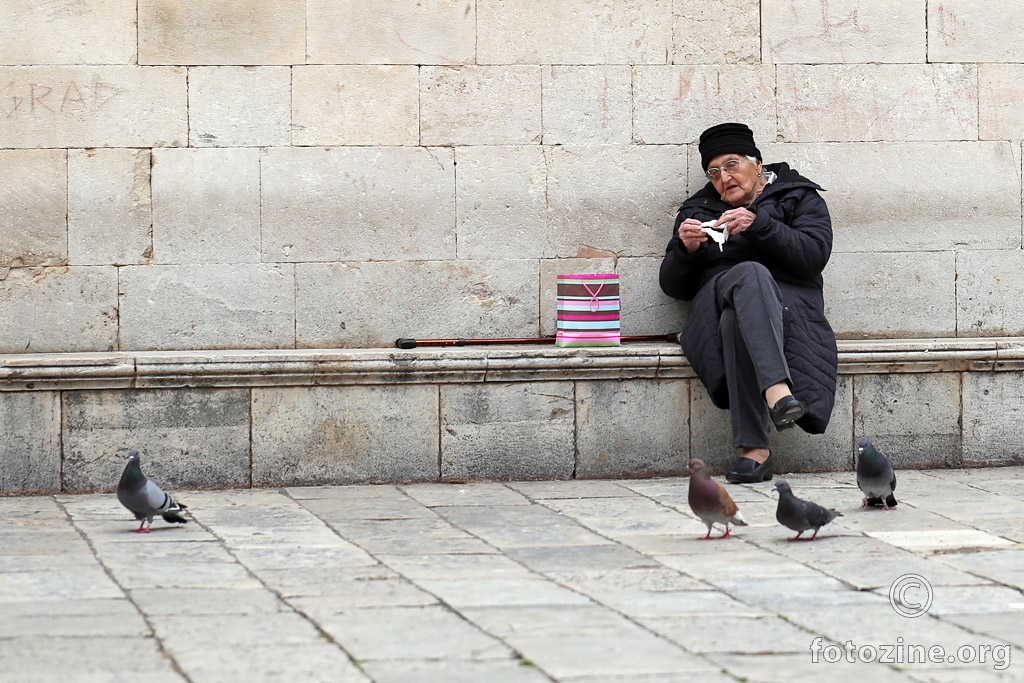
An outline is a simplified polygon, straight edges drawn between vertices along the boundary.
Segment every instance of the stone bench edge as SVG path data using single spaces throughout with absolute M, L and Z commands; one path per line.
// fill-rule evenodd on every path
M 238 387 L 491 382 L 554 380 L 670 379 L 695 377 L 679 346 L 668 343 L 629 343 L 618 347 L 584 348 L 526 345 L 417 348 L 408 350 L 390 348 L 167 351 L 17 354 L 0 355 L 0 391 L 173 388 L 178 387 Z M 870 374 L 1024 370 L 1024 338 L 1013 337 L 839 340 L 840 374 Z

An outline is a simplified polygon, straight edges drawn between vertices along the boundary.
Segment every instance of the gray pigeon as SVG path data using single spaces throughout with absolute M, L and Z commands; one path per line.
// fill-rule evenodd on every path
M 837 510 L 825 508 L 814 502 L 802 500 L 794 495 L 790 486 L 786 480 L 780 479 L 774 484 L 773 489 L 779 492 L 779 497 L 776 515 L 776 519 L 785 526 L 799 533 L 790 540 L 798 540 L 802 533 L 809 529 L 814 529 L 814 533 L 809 540 L 815 540 L 819 529 L 841 515 Z
M 181 513 L 187 506 L 178 503 L 155 483 L 146 478 L 141 471 L 139 452 L 132 448 L 129 452 L 129 458 L 117 488 L 117 499 L 142 522 L 136 533 L 148 533 L 154 517 L 160 515 L 169 523 L 188 523 Z
M 858 448 L 857 469 L 857 482 L 864 495 L 861 506 L 883 506 L 886 511 L 896 506 L 897 502 L 893 494 L 896 484 L 896 477 L 891 464 L 883 453 L 874 447 L 870 440 L 866 438 L 859 438 L 857 444 Z

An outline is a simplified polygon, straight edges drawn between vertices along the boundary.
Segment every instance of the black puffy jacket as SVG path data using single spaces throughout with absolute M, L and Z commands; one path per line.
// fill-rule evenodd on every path
M 660 271 L 660 286 L 669 297 L 692 301 L 681 337 L 683 351 L 717 407 L 727 410 L 729 403 L 719 331 L 719 312 L 714 295 L 714 283 L 718 276 L 739 262 L 755 261 L 765 266 L 778 284 L 783 297 L 784 348 L 793 384 L 793 392 L 807 412 L 796 424 L 811 434 L 825 432 L 834 404 L 838 363 L 835 336 L 824 314 L 822 275 L 832 249 L 832 225 L 826 204 L 818 193 L 823 189 L 784 163 L 765 165 L 764 170 L 776 172 L 776 177 L 747 208 L 757 215 L 746 231 L 730 236 L 723 249 L 709 239 L 694 254 L 687 253 L 678 235 L 678 226 L 688 217 L 702 222 L 714 219 L 733 207 L 723 200 L 710 182 L 681 205 Z

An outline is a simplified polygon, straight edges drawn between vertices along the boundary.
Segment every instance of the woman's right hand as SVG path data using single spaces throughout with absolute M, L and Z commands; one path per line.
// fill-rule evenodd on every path
M 708 240 L 708 235 L 702 230 L 701 223 L 695 219 L 691 218 L 686 218 L 680 225 L 677 232 L 679 237 L 688 253 L 694 253 L 700 246 L 700 245 Z

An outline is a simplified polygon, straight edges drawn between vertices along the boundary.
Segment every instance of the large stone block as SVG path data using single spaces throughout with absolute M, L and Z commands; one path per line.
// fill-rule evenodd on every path
M 609 64 L 664 63 L 672 44 L 672 3 L 667 0 L 619 0 L 615 2 L 594 2 L 590 0 L 563 0 L 555 4 L 544 0 L 522 0 L 512 3 L 499 0 L 477 0 L 477 49 L 479 64 L 527 63 L 532 64 Z
M 420 67 L 420 126 L 421 144 L 442 146 L 463 145 L 538 144 L 542 139 L 542 70 L 540 66 Z
M 673 3 L 674 22 L 671 61 L 676 64 L 710 64 L 743 62 L 756 64 L 761 58 L 761 10 L 759 0 L 689 0 Z
M 67 200 L 67 153 L 63 150 L 0 150 L 0 167 L 5 170 L 0 185 L 0 267 L 58 265 L 66 263 L 68 255 Z
M 1024 406 L 1021 401 L 1021 387 L 1024 383 L 1024 373 L 1018 372 L 962 373 L 963 406 L 962 410 L 963 438 L 963 457 L 966 465 L 1018 465 L 1024 463 L 1024 442 L 1020 439 L 1024 429 Z
M 954 249 L 1011 249 L 1019 247 L 1021 237 L 1020 162 L 1008 142 L 911 142 L 905 143 L 759 144 L 766 162 L 784 161 L 828 190 L 822 195 L 828 204 L 834 229 L 833 252 L 869 252 L 946 251 Z M 909 167 L 914 169 L 914 183 L 905 182 Z
M 223 265 L 126 266 L 120 269 L 120 340 L 122 349 L 143 350 L 290 348 L 294 347 L 294 275 L 292 266 L 281 264 L 230 264 Z
M 979 85 L 979 138 L 985 140 L 1024 139 L 1024 110 L 1018 105 L 1024 98 L 1024 64 L 981 64 L 978 71 Z
M 661 145 L 556 147 L 546 151 L 549 169 L 548 193 L 553 251 L 543 255 L 561 257 L 586 256 L 594 252 L 613 252 L 621 257 L 662 255 L 679 205 L 685 197 L 684 186 L 687 148 Z
M 1020 296 L 1024 288 L 1022 278 L 1024 262 L 1024 253 L 1018 249 L 994 251 L 961 251 L 957 253 L 956 266 L 957 292 L 957 336 L 1024 336 L 1024 297 Z
M 764 0 L 761 4 L 761 34 L 763 38 L 762 52 L 766 63 L 818 64 L 823 63 L 922 63 L 926 61 L 926 0 L 831 0 L 821 3 L 810 3 L 799 0 Z
M 293 68 L 292 87 L 292 109 L 293 141 L 294 145 L 417 145 L 419 141 L 419 69 L 415 66 L 347 65 L 343 66 L 306 66 Z
M 113 0 L 42 2 L 35 0 L 5 0 L 0 6 L 0 24 L 3 28 L 3 39 L 0 43 L 0 65 L 67 64 L 83 63 L 94 64 L 126 64 L 135 62 L 137 36 L 135 3 Z
M 59 492 L 61 485 L 61 423 L 60 394 L 56 392 L 21 392 L 17 393 L 0 393 L 0 428 L 4 437 L 0 442 L 0 493 L 23 492 Z
M 826 314 L 837 335 L 842 338 L 910 338 L 956 336 L 956 277 L 954 252 L 938 253 L 927 252 L 893 253 L 886 251 L 877 253 L 834 253 L 824 273 L 824 297 Z
M 118 347 L 118 330 L 117 270 L 112 267 L 51 267 L 47 268 L 12 268 L 0 283 L 0 353 L 45 353 L 107 351 Z
M 639 66 L 634 69 L 634 142 L 649 144 L 684 144 L 696 141 L 703 130 L 714 124 L 735 120 L 737 103 L 742 103 L 744 122 L 751 127 L 757 140 L 772 140 L 776 139 L 775 69 L 770 67 L 737 64 L 725 66 Z
M 927 10 L 928 42 L 928 62 L 1024 62 L 1024 46 L 1019 39 L 1024 32 L 1024 16 L 1016 6 L 1010 7 L 998 0 L 944 0 L 940 2 L 929 2 Z
M 363 0 L 306 0 L 307 62 L 313 64 L 422 64 L 435 65 L 473 63 L 476 52 L 476 12 L 474 3 L 463 0 L 401 0 L 384 3 L 368 3 Z
M 0 147 L 27 148 L 184 146 L 187 142 L 187 94 L 185 69 L 169 67 L 142 68 L 133 66 L 42 66 L 38 67 L 0 67 Z
M 224 0 L 138 0 L 138 60 L 140 64 L 213 65 L 287 65 L 304 63 L 306 35 L 305 0 L 276 0 L 272 2 L 236 2 Z
M 360 147 L 356 148 L 274 148 L 265 150 L 261 164 L 263 256 L 264 261 L 316 261 L 418 259 L 443 259 L 455 256 L 455 179 L 453 150 L 417 147 Z
M 632 70 L 626 65 L 603 66 L 544 66 L 543 71 L 543 143 L 547 145 L 574 145 L 612 144 L 627 145 L 631 142 L 632 115 Z
M 680 331 L 686 316 L 687 303 L 673 299 L 662 292 L 659 282 L 659 275 L 662 256 L 639 258 L 621 258 L 618 262 L 618 271 L 621 277 L 621 316 L 622 334 L 627 335 L 665 335 Z
M 477 480 L 565 479 L 571 477 L 575 468 L 574 424 L 574 386 L 572 382 L 525 382 L 508 384 L 483 383 L 459 385 L 442 385 L 440 399 L 441 451 L 441 478 L 448 481 Z
M 153 150 L 152 188 L 153 196 L 153 257 L 157 264 L 191 264 L 259 262 L 261 257 L 259 174 L 260 151 L 254 148 L 208 149 L 182 148 Z
M 548 165 L 544 148 L 538 145 L 497 147 L 485 146 L 461 147 L 454 150 L 457 166 L 457 196 L 458 258 L 480 259 L 497 258 L 535 258 L 554 252 L 552 244 L 558 237 L 551 233 L 547 191 Z
M 116 486 L 124 467 L 128 449 L 135 448 L 141 453 L 143 472 L 169 491 L 176 488 L 248 487 L 250 483 L 249 436 L 249 389 L 183 389 L 179 390 L 75 391 L 63 393 L 64 417 L 64 486 L 68 491 L 111 490 Z
M 684 380 L 655 381 L 647 380 L 625 380 L 614 382 L 576 382 L 576 442 L 578 455 L 575 478 L 604 478 L 646 476 L 677 476 L 684 473 L 689 459 L 689 401 L 688 382 Z
M 253 440 L 253 485 L 269 486 L 409 481 L 436 481 L 439 473 L 438 389 L 435 385 L 370 386 L 254 389 L 252 401 Z
M 778 88 L 777 101 L 780 138 L 789 141 L 868 141 L 975 140 L 978 136 L 977 66 L 962 64 L 860 64 L 856 65 L 790 65 L 778 67 Z
M 89 149 L 68 151 L 68 193 L 67 230 L 68 258 L 71 265 L 117 265 L 146 263 L 152 256 L 152 197 L 150 177 L 151 151 L 135 149 Z
M 961 406 L 960 374 L 956 373 L 921 373 L 915 374 L 858 375 L 854 377 L 854 438 L 867 437 L 886 454 L 897 470 L 901 468 L 952 467 L 962 466 L 960 414 Z
M 226 147 L 285 146 L 291 143 L 291 125 L 292 71 L 286 67 L 229 67 L 193 67 L 188 70 L 189 114 L 189 145 L 195 147 Z
M 733 439 L 729 412 L 713 406 L 707 391 L 698 379 L 689 380 L 690 389 L 689 394 L 690 403 L 689 423 L 691 435 L 690 440 L 690 457 L 700 459 L 705 462 L 712 475 L 723 475 L 731 469 L 739 455 L 739 449 L 733 447 Z
M 433 338 L 454 338 L 532 337 L 537 335 L 537 262 L 533 260 L 502 260 L 498 261 L 430 261 L 296 265 L 296 337 L 298 346 L 308 348 L 351 347 L 391 347 L 398 337 Z

